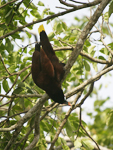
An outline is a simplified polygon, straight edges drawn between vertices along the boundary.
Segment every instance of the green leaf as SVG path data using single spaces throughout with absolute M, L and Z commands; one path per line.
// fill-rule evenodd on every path
M 8 37 L 6 40 L 5 47 L 6 45 L 6 50 L 9 52 L 13 50 L 13 45 L 11 43 L 11 39 L 10 41 Z
M 106 60 L 103 56 L 99 56 L 99 59 Z
M 31 10 L 30 13 L 35 17 L 38 19 L 41 19 L 42 18 L 38 11 L 34 10 Z
M 90 71 L 90 66 L 87 61 L 84 61 L 84 64 L 86 71 Z
M 100 84 L 99 89 L 99 91 L 102 87 L 102 84 Z
M 109 18 L 113 12 L 113 1 L 112 1 L 109 6 Z
M 104 20 L 107 24 L 108 23 L 109 17 L 109 15 L 107 11 L 104 15 Z
M 9 88 L 8 81 L 7 80 L 3 80 L 2 85 L 5 92 L 7 92 Z
M 18 87 L 25 87 L 25 84 L 22 82 L 21 81 L 18 85 Z
M 0 94 L 1 92 L 1 82 L 0 84 Z
M 18 94 L 23 91 L 23 88 L 19 87 L 17 87 L 13 92 L 14 94 Z
M 96 72 L 98 71 L 97 64 L 98 63 L 92 63 L 93 67 Z
M 65 22 L 62 22 L 62 26 L 64 30 L 67 30 L 67 26 Z
M 112 110 L 108 113 L 107 124 L 108 126 L 112 128 L 113 126 L 113 110 Z
M 12 12 L 13 9 L 8 10 L 10 11 L 5 15 L 5 18 L 9 17 L 9 16 Z
M 95 46 L 96 45 L 92 45 L 88 48 L 88 52 L 89 54 L 94 50 Z
M 78 137 L 77 139 L 74 143 L 74 148 L 76 149 L 81 147 L 82 145 L 81 141 Z
M 86 150 L 90 150 L 94 149 L 94 146 L 93 146 L 91 141 L 88 139 L 82 139 L 81 141 L 83 145 L 86 149 Z
M 74 136 L 73 127 L 68 119 L 65 125 L 67 134 L 70 138 L 74 139 Z
M 38 3 L 39 6 L 44 6 L 44 2 L 43 4 L 40 0 Z
M 52 32 L 50 33 L 49 33 L 48 37 L 51 42 L 52 38 L 56 35 Z
M 19 103 L 22 109 L 24 110 L 25 108 L 24 102 L 24 98 L 19 98 Z
M 57 33 L 59 34 L 62 30 L 62 24 L 60 23 L 59 22 L 56 28 Z

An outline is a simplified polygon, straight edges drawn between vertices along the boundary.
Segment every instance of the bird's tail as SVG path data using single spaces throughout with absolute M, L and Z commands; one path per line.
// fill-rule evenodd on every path
M 50 59 L 52 59 L 48 56 L 52 55 L 55 55 L 55 52 L 54 52 L 52 47 L 49 41 L 49 39 L 46 33 L 43 25 L 40 25 L 38 29 L 38 30 L 40 37 L 40 44 L 41 44 L 43 49 L 49 58 Z

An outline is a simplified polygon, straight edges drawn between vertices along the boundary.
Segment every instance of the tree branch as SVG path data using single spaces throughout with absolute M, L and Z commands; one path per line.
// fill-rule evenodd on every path
M 111 66 L 101 71 L 97 74 L 89 79 L 85 81 L 81 84 L 72 90 L 70 92 L 66 93 L 66 98 L 70 98 L 68 97 L 72 96 L 82 89 L 89 84 L 97 80 L 103 75 L 112 70 L 113 70 L 113 66 Z
M 8 2 L 5 4 L 1 6 L 0 5 L 0 9 L 6 6 L 7 5 L 8 5 L 14 2 L 18 1 L 19 0 L 15 0 Z
M 80 55 L 85 57 L 94 62 L 103 64 L 107 64 L 112 63 L 106 60 L 103 60 L 91 57 L 90 55 L 81 51 L 80 54 Z M 66 50 L 73 50 L 75 48 L 71 47 L 60 47 L 58 48 L 54 48 L 55 51 Z
M 0 53 L 0 58 L 5 69 L 8 74 L 11 75 L 11 74 L 8 70 L 2 58 L 2 55 Z

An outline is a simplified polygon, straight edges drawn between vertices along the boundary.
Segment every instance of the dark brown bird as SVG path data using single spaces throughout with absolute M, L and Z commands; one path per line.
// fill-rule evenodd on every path
M 48 46 L 49 41 L 49 39 L 48 42 L 45 42 L 45 46 L 47 46 L 49 52 L 46 53 L 47 49 L 46 50 L 41 48 L 39 43 L 38 42 L 35 46 L 35 52 L 33 53 L 32 60 L 32 77 L 36 85 L 42 89 L 46 91 L 46 92 L 50 97 L 52 99 L 56 102 L 62 104 L 72 105 L 70 103 L 66 101 L 62 90 L 61 87 L 61 80 L 63 75 L 61 75 L 64 70 L 62 72 L 62 69 L 60 74 L 60 68 L 58 71 L 58 69 L 60 65 L 63 66 L 63 64 L 60 64 L 58 59 L 55 54 L 54 51 L 51 51 Z M 43 40 L 41 39 L 41 43 L 42 47 L 44 47 L 44 42 L 42 42 Z M 46 39 L 45 37 L 44 35 L 44 39 Z M 42 38 L 42 37 L 43 36 L 39 37 Z M 46 38 L 48 39 L 48 37 Z M 58 64 L 58 68 L 57 66 Z M 40 34 L 41 36 L 41 33 Z M 42 44 L 43 43 L 43 46 Z

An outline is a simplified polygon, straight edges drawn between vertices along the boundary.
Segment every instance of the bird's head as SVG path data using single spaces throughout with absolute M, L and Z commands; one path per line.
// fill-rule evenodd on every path
M 72 105 L 68 102 L 67 102 L 62 90 L 63 89 L 58 89 L 60 90 L 56 90 L 55 93 L 53 93 L 47 94 L 56 102 L 62 104 L 66 104 L 70 106 Z

